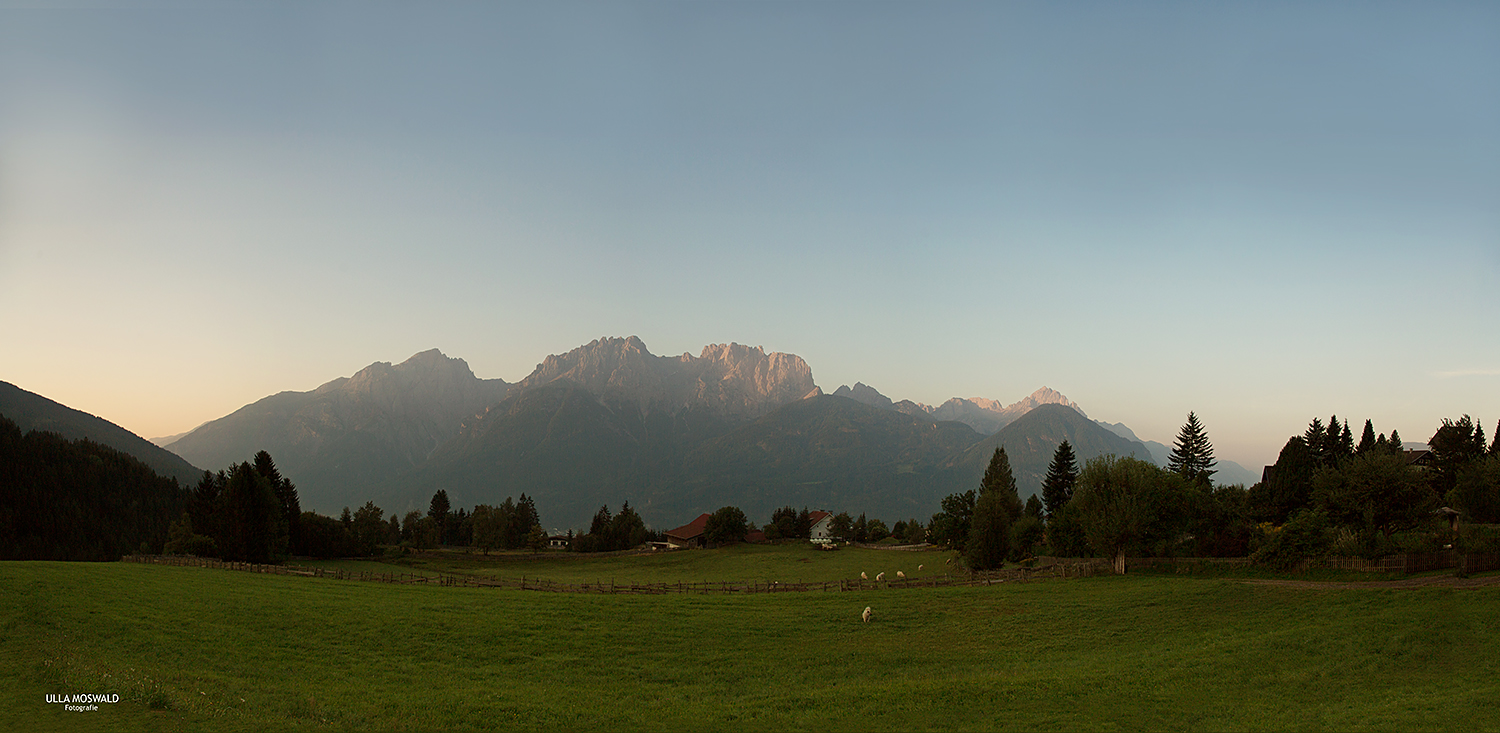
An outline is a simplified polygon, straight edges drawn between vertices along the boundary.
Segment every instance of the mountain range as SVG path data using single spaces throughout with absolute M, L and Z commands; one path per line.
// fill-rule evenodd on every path
M 430 349 L 395 365 L 381 361 L 310 391 L 276 393 L 156 446 L 109 423 L 0 382 L 0 410 L 25 429 L 55 429 L 69 437 L 87 437 L 139 456 L 159 472 L 193 484 L 203 469 L 219 470 L 269 450 L 282 473 L 297 484 L 303 507 L 329 514 L 373 500 L 388 513 L 425 510 L 434 491 L 446 490 L 454 507 L 497 502 L 525 493 L 535 499 L 548 526 L 584 528 L 598 507 L 629 501 L 651 526 L 670 527 L 725 505 L 738 506 L 757 521 L 784 505 L 863 513 L 888 520 L 929 517 L 945 495 L 975 488 L 997 445 L 1006 447 L 1022 498 L 1037 492 L 1058 442 L 1069 440 L 1081 462 L 1109 452 L 1164 462 L 1165 445 L 1140 441 L 1125 425 L 1090 421 L 1075 402 L 1046 386 L 1011 404 L 985 398 L 955 398 L 935 407 L 889 398 L 862 382 L 824 395 L 801 357 L 733 343 L 708 345 L 698 355 L 656 356 L 634 337 L 604 338 L 547 358 L 517 384 L 477 378 L 464 361 Z
M 720 506 L 735 505 L 757 518 L 784 504 L 841 510 L 888 518 L 928 516 L 945 495 L 975 487 L 996 445 L 1006 445 L 1023 496 L 1036 492 L 1058 440 L 1069 439 L 1082 461 L 1105 452 L 1151 457 L 1149 449 L 1089 421 L 1073 401 L 1046 387 L 1010 405 L 983 398 L 953 399 L 937 407 L 892 400 L 860 382 L 825 396 L 801 357 L 733 343 L 708 345 L 698 355 L 658 356 L 633 337 L 603 338 L 546 359 L 517 384 L 475 378 L 465 362 L 429 350 L 395 366 L 382 362 L 308 392 L 275 394 L 181 436 L 165 446 L 199 465 L 219 468 L 268 449 L 282 471 L 298 485 L 303 506 L 329 513 L 372 499 L 389 513 L 425 509 L 433 492 L 445 489 L 455 507 L 497 502 L 525 493 L 535 499 L 549 525 L 582 527 L 599 507 L 629 501 L 653 526 L 669 526 Z
M 435 349 L 414 355 L 398 365 L 378 361 L 350 377 L 334 379 L 309 392 L 280 392 L 202 425 L 163 447 L 196 464 L 215 470 L 251 459 L 261 449 L 271 453 L 280 471 L 298 485 L 303 506 L 331 512 L 349 504 L 357 508 L 370 498 L 370 490 L 412 470 L 458 433 L 461 422 L 504 398 L 511 386 L 502 380 L 478 380 L 463 359 L 449 358 Z

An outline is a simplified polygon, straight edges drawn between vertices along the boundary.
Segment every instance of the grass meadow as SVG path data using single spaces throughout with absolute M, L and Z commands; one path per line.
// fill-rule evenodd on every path
M 977 587 L 740 595 L 596 595 L 358 582 L 122 563 L 0 562 L 0 666 L 7 677 L 0 726 L 8 730 L 518 729 L 951 730 L 1063 729 L 1500 730 L 1500 588 L 1458 588 L 1315 590 L 1249 584 L 1237 579 L 1143 574 Z M 761 572 L 816 565 L 793 547 L 606 558 L 573 567 L 567 558 L 524 560 L 541 575 L 574 582 L 611 570 L 621 582 L 658 580 L 675 571 L 685 580 L 758 580 Z M 46 694 L 118 693 L 122 699 L 95 712 L 67 712 Z M 826 554 L 829 565 L 786 580 L 818 580 L 820 571 L 845 573 L 873 557 L 845 550 Z M 437 558 L 445 573 L 470 559 Z M 858 619 L 865 605 L 875 609 L 871 624 Z M 513 572 L 502 557 L 495 572 Z

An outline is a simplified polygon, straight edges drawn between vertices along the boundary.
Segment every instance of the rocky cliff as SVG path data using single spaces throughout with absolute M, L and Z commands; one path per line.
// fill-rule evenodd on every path
M 797 356 L 734 343 L 707 345 L 697 358 L 688 353 L 676 357 L 654 356 L 638 337 L 598 339 L 565 354 L 548 356 L 533 373 L 515 385 L 522 391 L 566 379 L 602 397 L 637 403 L 644 411 L 658 410 L 674 413 L 687 408 L 700 408 L 721 416 L 752 419 L 764 415 L 782 405 L 820 393 L 804 360 Z

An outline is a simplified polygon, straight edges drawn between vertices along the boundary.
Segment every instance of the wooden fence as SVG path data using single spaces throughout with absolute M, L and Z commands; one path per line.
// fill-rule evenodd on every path
M 1450 550 L 1438 552 L 1397 554 L 1374 559 L 1369 559 L 1358 557 L 1334 556 L 1305 561 L 1298 566 L 1298 570 L 1313 568 L 1326 568 L 1367 572 L 1394 573 L 1409 574 L 1449 568 L 1460 569 L 1466 556 Z M 1484 557 L 1475 555 L 1476 559 Z

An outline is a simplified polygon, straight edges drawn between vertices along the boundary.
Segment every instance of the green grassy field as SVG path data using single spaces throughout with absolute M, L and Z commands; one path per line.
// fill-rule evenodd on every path
M 569 584 L 606 582 L 628 583 L 719 582 L 832 582 L 856 578 L 863 572 L 873 579 L 882 571 L 892 580 L 899 569 L 912 578 L 941 576 L 955 571 L 945 561 L 956 556 L 956 552 L 879 550 L 848 546 L 836 551 L 819 551 L 806 542 L 783 545 L 742 544 L 710 551 L 667 552 L 624 556 L 604 556 L 563 552 L 512 552 L 484 554 L 458 551 L 427 552 L 393 558 L 381 562 L 362 560 L 297 561 L 301 564 L 375 572 L 446 573 L 509 578 L 538 577 Z
M 6 730 L 439 729 L 746 729 L 750 730 L 1251 729 L 1500 729 L 1500 591 L 1494 588 L 1311 590 L 1252 585 L 1233 579 L 1141 575 L 978 587 L 829 593 L 683 596 L 591 595 L 379 584 L 148 565 L 0 562 L 0 641 L 7 684 L 0 722 Z M 749 553 L 702 551 L 686 572 L 708 572 L 716 562 L 733 571 L 713 579 L 754 578 L 755 563 L 802 562 L 793 551 L 778 560 Z M 85 714 L 44 702 L 46 694 L 120 693 L 122 701 Z M 618 575 L 640 572 L 641 558 L 613 558 Z M 866 605 L 876 610 L 873 623 L 859 622 Z

